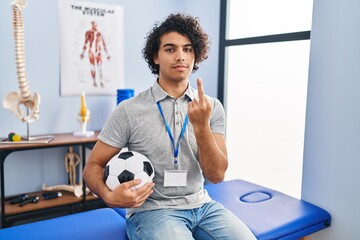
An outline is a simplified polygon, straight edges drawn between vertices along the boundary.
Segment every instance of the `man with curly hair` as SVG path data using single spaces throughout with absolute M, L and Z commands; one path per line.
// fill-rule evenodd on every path
M 223 180 L 228 164 L 225 140 L 225 116 L 223 107 L 218 100 L 205 95 L 202 80 L 197 78 L 197 90 L 191 87 L 188 79 L 191 73 L 199 68 L 198 64 L 206 59 L 210 44 L 208 35 L 201 28 L 198 19 L 184 14 L 170 14 L 162 24 L 156 24 L 147 36 L 146 43 L 142 53 L 152 72 L 157 78 L 152 87 L 132 98 L 121 102 L 105 124 L 92 151 L 84 170 L 84 177 L 88 187 L 109 206 L 126 208 L 127 233 L 130 240 L 136 239 L 176 239 L 180 240 L 195 239 L 256 239 L 243 222 L 220 204 L 211 199 L 204 187 L 204 177 L 215 184 Z M 103 171 L 106 163 L 125 146 L 128 150 L 142 153 L 151 161 L 155 169 L 154 183 L 148 183 L 134 191 L 129 188 L 140 183 L 137 179 L 121 184 L 111 192 L 103 182 Z

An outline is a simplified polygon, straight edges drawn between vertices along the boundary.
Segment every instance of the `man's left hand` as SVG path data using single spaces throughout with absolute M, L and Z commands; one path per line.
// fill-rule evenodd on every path
M 188 114 L 189 120 L 193 126 L 195 128 L 199 127 L 200 128 L 209 126 L 210 117 L 212 110 L 212 105 L 211 101 L 207 98 L 204 92 L 204 90 L 201 78 L 197 78 L 197 82 L 198 98 L 194 98 L 193 101 L 188 104 Z

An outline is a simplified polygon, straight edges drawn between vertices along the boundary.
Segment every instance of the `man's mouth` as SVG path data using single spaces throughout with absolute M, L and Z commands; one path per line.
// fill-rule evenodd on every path
M 188 68 L 188 66 L 183 64 L 175 64 L 177 65 L 173 65 L 173 68 L 178 70 L 182 70 Z

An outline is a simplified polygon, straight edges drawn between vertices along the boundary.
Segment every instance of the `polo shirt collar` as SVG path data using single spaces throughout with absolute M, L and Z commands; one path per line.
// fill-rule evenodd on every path
M 158 83 L 157 79 L 152 86 L 152 91 L 155 101 L 157 102 L 162 100 L 169 96 L 169 97 L 173 97 L 168 94 L 168 93 L 164 91 Z M 188 87 L 187 89 L 183 95 L 184 96 L 186 96 L 192 101 L 195 96 L 195 91 L 188 83 Z

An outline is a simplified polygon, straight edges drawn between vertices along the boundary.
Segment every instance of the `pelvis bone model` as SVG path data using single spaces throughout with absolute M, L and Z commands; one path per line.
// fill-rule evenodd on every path
M 40 96 L 38 92 L 36 92 L 31 96 L 26 76 L 25 61 L 24 33 L 23 18 L 22 11 L 25 6 L 26 8 L 27 0 L 14 0 L 11 4 L 13 12 L 13 24 L 14 32 L 15 50 L 18 80 L 19 92 L 11 92 L 6 95 L 3 101 L 3 107 L 9 110 L 15 114 L 21 121 L 29 123 L 39 119 L 39 112 Z M 26 108 L 27 112 L 24 114 L 20 107 L 22 105 Z

